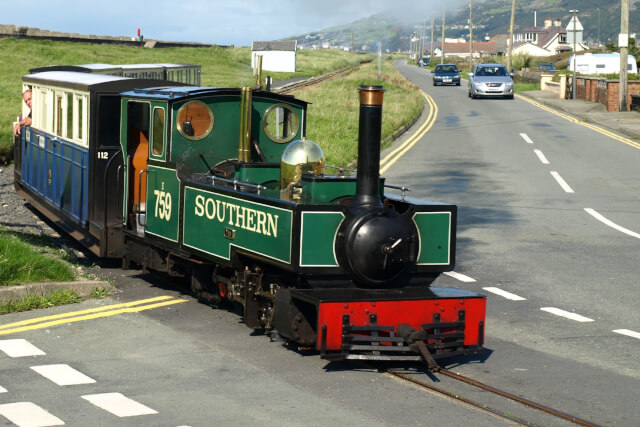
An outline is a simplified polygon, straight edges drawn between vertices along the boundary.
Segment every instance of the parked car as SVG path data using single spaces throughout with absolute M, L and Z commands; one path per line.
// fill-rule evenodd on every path
M 512 80 L 513 73 L 509 73 L 505 65 L 494 63 L 488 63 L 486 64 L 477 64 L 474 69 L 473 73 L 469 73 L 468 93 L 469 97 L 474 98 L 481 96 L 492 97 L 500 96 L 512 99 L 514 95 L 513 78 Z
M 419 58 L 417 62 L 420 67 L 421 67 L 429 65 L 430 59 L 428 56 L 421 56 L 423 57 Z
M 557 70 L 554 64 L 552 63 L 539 63 L 538 66 L 539 71 L 547 73 L 555 73 Z
M 438 64 L 435 68 L 433 74 L 433 85 L 460 85 L 460 75 L 456 65 L 454 64 Z

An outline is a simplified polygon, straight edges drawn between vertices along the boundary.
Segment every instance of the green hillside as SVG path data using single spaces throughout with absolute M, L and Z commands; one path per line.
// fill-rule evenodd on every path
M 375 51 L 376 43 L 380 41 L 385 51 L 405 51 L 409 49 L 411 35 L 418 30 L 419 26 L 427 24 L 426 38 L 430 40 L 431 31 L 430 27 L 432 15 L 435 19 L 435 40 L 441 39 L 442 8 L 434 8 L 428 13 L 403 11 L 412 18 L 399 18 L 393 9 L 343 26 L 333 27 L 291 37 L 297 40 L 299 45 L 309 48 L 316 47 L 349 48 L 353 45 L 356 50 Z M 617 35 L 620 31 L 620 0 L 518 0 L 516 4 L 515 31 L 534 26 L 535 15 L 537 14 L 537 25 L 542 26 L 545 18 L 560 19 L 562 25 L 566 26 L 570 18 L 569 10 L 579 9 L 578 16 L 584 27 L 584 40 L 593 42 L 600 41 L 604 44 L 617 41 Z M 508 34 L 511 14 L 511 0 L 474 0 L 474 39 L 479 40 L 499 34 Z M 469 1 L 450 1 L 441 3 L 447 5 L 445 36 L 468 38 Z M 640 33 L 640 1 L 631 0 L 630 17 L 630 33 Z

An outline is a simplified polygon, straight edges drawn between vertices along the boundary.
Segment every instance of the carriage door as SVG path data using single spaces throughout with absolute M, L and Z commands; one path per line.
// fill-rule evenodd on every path
M 126 222 L 129 227 L 142 233 L 146 222 L 146 195 L 147 165 L 149 154 L 150 120 L 150 104 L 145 102 L 128 101 L 127 106 L 126 143 L 127 167 L 127 197 Z

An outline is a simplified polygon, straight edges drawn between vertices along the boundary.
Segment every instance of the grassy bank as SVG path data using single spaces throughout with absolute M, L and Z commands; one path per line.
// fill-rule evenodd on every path
M 52 65 L 71 65 L 93 63 L 125 64 L 132 63 L 194 63 L 202 66 L 202 85 L 207 86 L 232 87 L 254 86 L 256 82 L 251 66 L 251 55 L 249 47 L 226 49 L 216 47 L 210 48 L 180 48 L 150 49 L 110 45 L 98 45 L 83 43 L 6 39 L 0 39 L 0 163 L 12 161 L 12 123 L 21 112 L 21 76 L 27 74 L 30 68 Z M 302 50 L 297 53 L 297 73 L 264 73 L 270 75 L 276 80 L 299 76 L 313 76 L 360 63 L 363 60 L 373 58 L 370 56 L 332 50 Z
M 50 239 L 25 233 L 18 233 L 0 230 L 0 286 L 5 286 L 17 284 L 51 281 L 71 281 L 75 279 L 76 275 L 70 264 L 61 260 L 62 254 L 59 249 L 52 244 Z
M 316 86 L 299 90 L 294 93 L 296 97 L 310 102 L 307 132 L 307 137 L 321 146 L 325 154 L 327 164 L 338 166 L 346 166 L 356 160 L 357 154 L 359 103 L 359 95 L 357 89 L 360 85 L 382 85 L 385 89 L 383 109 L 382 140 L 394 134 L 400 127 L 409 125 L 420 113 L 423 107 L 424 101 L 416 86 L 404 79 L 393 67 L 391 61 L 383 61 L 382 79 L 378 78 L 377 63 L 365 64 L 345 77 L 332 80 Z

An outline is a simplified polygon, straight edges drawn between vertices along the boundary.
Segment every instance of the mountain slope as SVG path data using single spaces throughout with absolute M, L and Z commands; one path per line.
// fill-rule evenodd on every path
M 380 41 L 385 51 L 405 51 L 409 49 L 411 35 L 419 31 L 419 27 L 426 25 L 425 37 L 429 47 L 431 15 L 421 17 L 419 11 L 411 18 L 398 18 L 395 11 L 387 11 L 347 24 L 289 38 L 298 40 L 298 44 L 305 47 L 318 47 L 349 48 L 353 45 L 356 50 L 375 50 L 376 43 Z M 571 16 L 569 10 L 579 9 L 578 16 L 584 28 L 584 40 L 595 42 L 599 40 L 603 43 L 616 42 L 620 28 L 620 0 L 519 0 L 516 4 L 516 18 L 515 31 L 534 26 L 535 21 L 539 27 L 544 25 L 544 18 L 559 19 L 562 25 L 566 26 Z M 499 34 L 507 34 L 511 15 L 511 0 L 475 0 L 473 13 L 474 23 L 474 40 L 479 40 Z M 468 38 L 468 23 L 469 13 L 468 2 L 458 2 L 455 8 L 451 6 L 451 2 L 447 2 L 445 37 L 459 37 Z M 630 0 L 630 33 L 640 32 L 640 0 Z M 442 9 L 432 9 L 432 13 L 435 17 L 435 41 L 441 38 Z

